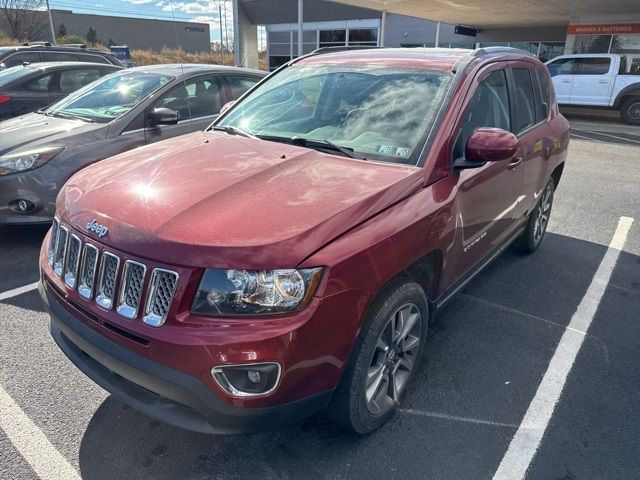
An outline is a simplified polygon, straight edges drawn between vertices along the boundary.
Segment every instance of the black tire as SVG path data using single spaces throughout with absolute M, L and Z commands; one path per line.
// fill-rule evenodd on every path
M 424 291 L 420 285 L 408 279 L 399 278 L 393 281 L 379 294 L 370 307 L 341 380 L 326 410 L 327 416 L 336 423 L 351 431 L 361 434 L 369 433 L 379 428 L 392 417 L 412 381 L 424 355 L 425 343 L 428 325 L 428 305 Z M 390 337 L 399 323 L 403 324 L 398 330 L 409 329 L 407 335 L 398 340 L 403 346 L 393 345 L 384 350 L 383 345 Z M 400 352 L 404 347 L 412 345 L 418 338 L 418 345 L 411 351 L 407 350 Z M 367 375 L 375 371 L 372 375 L 367 383 Z
M 633 97 L 624 101 L 621 106 L 620 111 L 621 117 L 625 123 L 636 125 L 640 125 L 640 97 Z
M 538 202 L 530 214 L 525 230 L 522 235 L 518 240 L 518 248 L 525 253 L 533 253 L 538 249 L 545 235 L 552 208 L 555 186 L 554 179 L 550 178 L 544 189 L 543 189 Z

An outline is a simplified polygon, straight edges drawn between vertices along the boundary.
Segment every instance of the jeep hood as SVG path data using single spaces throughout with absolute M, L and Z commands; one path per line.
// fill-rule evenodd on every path
M 0 122 L 0 155 L 16 149 L 27 150 L 43 145 L 51 145 L 70 146 L 80 141 L 84 143 L 95 134 L 99 138 L 105 138 L 107 124 L 85 122 L 81 120 L 52 117 L 34 113 L 29 114 Z
M 225 134 L 198 132 L 128 152 L 88 167 L 71 178 L 58 197 L 58 214 L 66 221 L 98 241 L 134 255 L 177 265 L 249 269 L 294 267 L 331 240 L 419 188 L 423 180 L 422 170 L 416 167 L 355 160 L 300 147 Z M 98 239 L 94 233 L 86 233 L 86 224 L 94 219 L 109 229 L 107 235 Z

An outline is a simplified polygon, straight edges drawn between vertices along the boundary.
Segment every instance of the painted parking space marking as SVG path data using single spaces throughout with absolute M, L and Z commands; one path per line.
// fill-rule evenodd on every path
M 630 142 L 636 144 L 640 144 L 640 140 L 624 137 L 617 135 L 611 135 L 613 134 L 598 131 L 588 130 L 578 130 L 580 133 L 585 134 L 597 135 L 611 138 L 624 141 L 625 142 Z M 571 133 L 576 135 L 575 131 L 572 130 Z M 589 137 L 584 137 L 587 138 Z
M 573 131 L 571 131 L 570 134 L 571 137 L 574 138 L 584 139 L 592 141 L 599 143 L 606 143 L 605 141 L 596 139 L 590 137 L 577 134 Z
M 34 283 L 20 287 L 4 292 L 0 293 L 0 301 L 2 301 L 31 291 L 37 289 L 39 281 Z
M 568 376 L 607 287 L 620 253 L 623 249 L 630 229 L 634 219 L 627 217 L 621 217 L 610 244 L 585 294 L 562 337 L 534 397 L 531 402 L 517 431 L 494 476 L 493 480 L 515 480 L 524 479 L 527 471 L 537 451 L 561 395 Z
M 13 400 L 5 390 L 0 386 L 0 427 L 5 433 L 13 445 L 35 472 L 41 480 L 79 480 L 80 476 L 75 469 L 50 442 L 45 435 L 28 417 Z

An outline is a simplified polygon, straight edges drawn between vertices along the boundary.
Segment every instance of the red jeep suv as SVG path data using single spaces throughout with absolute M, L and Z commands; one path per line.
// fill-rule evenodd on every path
M 514 240 L 526 251 L 535 251 L 545 234 L 554 194 L 567 156 L 568 122 L 559 114 L 548 72 L 540 61 L 516 49 L 380 49 L 319 52 L 291 61 L 254 87 L 205 131 L 136 149 L 91 166 L 73 176 L 58 196 L 56 218 L 41 250 L 41 295 L 51 315 L 50 331 L 63 352 L 90 378 L 135 409 L 171 424 L 201 432 L 234 433 L 251 430 L 323 410 L 341 425 L 360 433 L 373 431 L 390 418 L 402 400 L 425 352 L 428 324 L 445 302 Z

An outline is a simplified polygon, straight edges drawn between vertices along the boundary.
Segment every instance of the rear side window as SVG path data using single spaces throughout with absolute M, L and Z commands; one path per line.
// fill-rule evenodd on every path
M 549 78 L 543 71 L 536 70 L 535 73 L 537 77 L 541 92 L 542 111 L 542 117 L 545 117 L 553 106 L 551 98 L 551 87 L 550 83 Z
M 11 55 L 2 61 L 6 67 L 10 67 L 20 65 L 24 62 L 35 63 L 40 61 L 40 55 L 36 52 L 21 52 L 16 54 Z
M 60 74 L 60 92 L 65 93 L 70 93 L 96 80 L 101 77 L 99 70 L 96 68 L 92 69 L 83 69 L 63 71 Z
M 497 70 L 486 76 L 478 85 L 470 102 L 465 119 L 462 125 L 454 147 L 454 159 L 464 157 L 464 149 L 468 138 L 475 128 L 486 127 L 499 128 L 510 131 L 510 106 L 506 75 L 504 70 Z
M 259 78 L 244 76 L 229 75 L 226 76 L 227 82 L 231 91 L 232 100 L 236 100 L 252 87 L 260 80 Z
M 515 124 L 512 133 L 519 134 L 532 127 L 537 123 L 536 116 L 536 98 L 537 98 L 529 68 L 514 68 L 512 72 L 514 83 L 514 92 Z
M 611 60 L 610 58 L 577 58 L 574 63 L 573 74 L 578 75 L 603 75 L 608 73 L 610 68 Z

